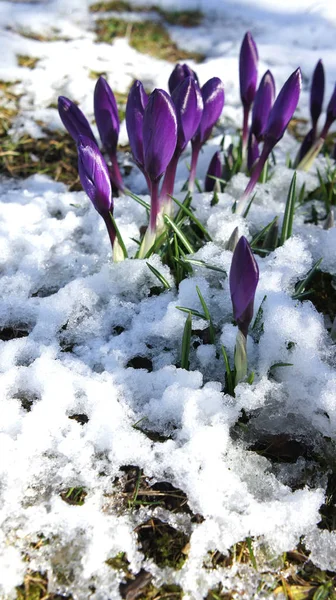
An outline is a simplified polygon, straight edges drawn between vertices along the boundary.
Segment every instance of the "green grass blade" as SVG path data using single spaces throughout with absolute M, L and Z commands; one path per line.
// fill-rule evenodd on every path
M 194 250 L 188 240 L 177 225 L 166 215 L 164 215 L 164 219 L 166 223 L 168 223 L 175 232 L 178 237 L 186 249 L 190 254 L 194 254 Z
M 308 295 L 306 291 L 307 288 L 312 278 L 318 269 L 323 259 L 324 258 L 319 258 L 307 274 L 304 280 L 298 284 L 293 295 L 292 296 L 293 299 L 299 299 L 303 297 L 304 295 Z
M 191 210 L 186 206 L 178 201 L 177 199 L 172 196 L 170 196 L 171 198 L 188 217 L 193 221 L 202 232 L 206 238 L 210 241 L 212 241 L 211 237 L 205 228 L 195 216 Z
M 209 331 L 211 345 L 215 343 L 215 337 L 214 330 L 210 313 L 206 303 L 204 299 L 198 286 L 196 286 L 196 290 L 203 309 L 204 310 L 204 314 L 209 323 Z
M 259 233 L 254 236 L 250 244 L 250 245 L 252 249 L 256 249 L 258 242 L 261 241 L 274 224 L 276 221 L 278 217 L 274 217 L 274 219 L 263 228 Z
M 227 387 L 227 393 L 232 396 L 234 397 L 234 384 L 231 370 L 227 354 L 224 345 L 221 346 L 221 350 L 223 357 L 226 371 Z
M 208 320 L 207 319 L 206 315 L 201 313 L 198 311 L 197 310 L 186 307 L 176 306 L 177 309 L 183 312 L 189 313 L 198 318 L 200 318 L 204 320 Z
M 280 238 L 279 245 L 283 245 L 287 239 L 291 237 L 295 209 L 296 189 L 296 172 L 294 172 L 289 189 L 287 199 L 284 216 L 282 228 Z
M 150 209 L 150 204 L 140 198 L 140 197 L 128 190 L 127 189 L 126 195 L 132 198 L 147 210 L 149 211 Z
M 226 271 L 223 269 L 219 267 L 212 265 L 209 264 L 202 260 L 187 258 L 188 257 L 184 258 L 184 261 L 192 265 L 203 267 L 208 269 L 211 270 L 222 273 L 226 275 L 227 275 Z
M 123 239 L 118 228 L 116 224 L 116 222 L 111 212 L 109 212 L 110 218 L 115 230 L 116 236 L 123 253 L 124 259 L 128 258 L 128 255 L 127 250 L 123 241 Z
M 190 346 L 192 326 L 192 321 L 191 314 L 190 311 L 185 324 L 182 340 L 181 359 L 181 368 L 189 370 L 189 362 Z
M 162 274 L 154 267 L 149 263 L 147 261 L 146 264 L 153 274 L 154 274 L 164 287 L 165 289 L 170 290 L 171 288 L 170 284 L 168 282 Z

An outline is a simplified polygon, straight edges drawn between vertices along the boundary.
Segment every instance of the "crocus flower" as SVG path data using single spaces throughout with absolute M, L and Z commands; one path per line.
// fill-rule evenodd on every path
M 110 217 L 110 213 L 113 213 L 113 204 L 111 184 L 107 165 L 96 143 L 86 136 L 79 136 L 77 144 L 78 154 L 78 171 L 82 187 L 89 197 L 94 207 L 104 220 L 108 231 L 112 247 L 115 240 L 115 230 Z
M 205 191 L 210 192 L 214 190 L 216 183 L 219 183 L 212 177 L 221 178 L 222 176 L 222 166 L 221 155 L 218 150 L 213 156 L 210 162 L 207 172 L 205 182 Z
M 58 111 L 63 124 L 72 138 L 77 144 L 78 137 L 81 135 L 86 136 L 96 143 L 95 137 L 89 123 L 84 115 L 77 105 L 69 99 L 63 96 L 59 96 L 58 101 Z
M 237 323 L 239 330 L 237 336 L 235 351 L 236 384 L 246 377 L 247 371 L 246 338 L 253 315 L 254 302 L 255 294 L 259 279 L 259 270 L 248 241 L 243 235 L 239 240 L 233 254 L 229 277 L 230 291 L 234 317 Z
M 126 126 L 129 139 L 130 145 L 134 159 L 139 168 L 143 171 L 144 167 L 143 138 L 143 121 L 144 111 L 148 101 L 148 97 L 141 82 L 141 81 L 136 80 L 131 87 L 128 97 L 126 107 Z
M 239 215 L 244 211 L 247 201 L 257 182 L 268 157 L 277 142 L 282 138 L 291 118 L 292 118 L 298 103 L 301 87 L 301 72 L 299 68 L 292 73 L 280 91 L 270 112 L 264 133 L 264 145 L 259 159 L 256 164 L 249 182 L 243 194 L 236 207 L 236 211 Z
M 326 114 L 326 118 L 324 126 L 319 136 L 314 143 L 311 148 L 306 154 L 300 162 L 298 166 L 299 169 L 308 170 L 321 149 L 323 145 L 328 132 L 331 126 L 336 119 L 336 83 L 334 89 L 334 90 L 327 107 Z
M 248 141 L 247 156 L 247 167 L 249 172 L 251 173 L 254 166 L 260 155 L 258 142 L 256 137 L 255 136 L 252 132 L 250 132 Z
M 317 64 L 314 71 L 312 79 L 311 87 L 310 100 L 310 112 L 312 121 L 312 125 L 315 138 L 317 124 L 320 114 L 321 114 L 324 96 L 325 80 L 325 76 L 323 64 L 321 58 Z
M 249 112 L 255 96 L 257 80 L 258 58 L 258 53 L 256 44 L 250 32 L 246 32 L 240 49 L 239 68 L 240 90 L 240 94 L 243 106 L 243 127 L 242 140 L 243 156 L 245 155 L 248 132 L 248 120 Z
M 139 256 L 144 257 L 155 241 L 157 218 L 159 210 L 159 182 L 173 156 L 176 147 L 177 137 L 177 121 L 175 109 L 172 101 L 169 95 L 164 91 L 160 89 L 155 89 L 150 96 L 144 111 L 143 122 L 143 138 L 144 160 L 144 167 L 150 181 L 151 187 L 151 198 L 150 221 L 145 237 L 141 246 Z
M 196 73 L 186 64 L 182 64 L 178 63 L 175 67 L 170 76 L 168 82 L 168 86 L 171 95 L 175 88 L 185 79 L 191 76 L 198 84 L 198 77 Z
M 163 182 L 160 197 L 164 212 L 170 214 L 172 210 L 172 202 L 170 196 L 173 192 L 175 178 L 178 161 L 183 151 L 190 140 L 195 134 L 201 121 L 203 109 L 203 100 L 200 88 L 193 77 L 188 76 L 173 90 L 172 99 L 175 107 L 177 120 L 177 142 L 174 154 L 167 168 Z
M 118 164 L 117 159 L 117 147 L 120 125 L 117 104 L 113 93 L 107 82 L 103 77 L 99 77 L 95 87 L 94 96 L 94 110 L 96 122 L 101 140 L 104 147 L 110 158 L 112 165 L 110 172 L 112 183 L 123 192 L 124 186 Z
M 255 98 L 252 111 L 252 116 L 251 131 L 254 135 L 257 141 L 260 142 L 263 136 L 271 109 L 273 105 L 275 96 L 275 82 L 272 73 L 268 70 L 264 75 L 259 85 Z
M 192 139 L 192 154 L 189 181 L 189 190 L 192 191 L 196 174 L 196 170 L 199 153 L 202 146 L 207 140 L 210 137 L 212 129 L 222 112 L 225 99 L 223 82 L 219 78 L 215 77 L 207 81 L 201 89 L 204 107 L 201 120 L 199 126 L 195 135 Z

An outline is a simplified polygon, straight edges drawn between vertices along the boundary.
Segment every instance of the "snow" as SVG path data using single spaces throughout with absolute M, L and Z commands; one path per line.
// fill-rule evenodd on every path
M 280 468 L 250 449 L 262 433 L 310 440 L 318 454 L 323 439 L 336 439 L 336 389 L 335 350 L 322 318 L 311 302 L 292 299 L 295 283 L 303 278 L 318 258 L 323 257 L 321 269 L 335 275 L 335 231 L 304 223 L 305 214 L 298 209 L 291 239 L 264 259 L 256 256 L 261 274 L 255 302 L 255 314 L 263 301 L 263 332 L 258 343 L 248 336 L 249 368 L 255 372 L 254 384 L 239 383 L 235 399 L 223 393 L 224 365 L 217 346 L 201 344 L 190 354 L 190 372 L 178 367 L 185 316 L 176 306 L 201 309 L 195 286 L 200 289 L 232 362 L 236 335 L 226 274 L 199 267 L 176 290 L 169 269 L 154 255 L 148 261 L 163 274 L 173 288 L 157 296 L 151 292 L 159 283 L 144 261 L 130 259 L 113 265 L 104 224 L 83 192 L 69 192 L 64 185 L 37 174 L 24 181 L 0 181 L 0 264 L 2 283 L 0 290 L 1 328 L 13 328 L 27 335 L 0 342 L 1 486 L 0 591 L 5 599 L 16 598 L 15 586 L 22 583 L 27 568 L 48 573 L 50 591 L 73 594 L 73 598 L 118 599 L 123 573 L 108 566 L 105 561 L 125 551 L 133 574 L 145 567 L 159 584 L 168 581 L 181 585 L 187 598 L 199 600 L 221 581 L 224 590 L 233 585 L 249 598 L 257 591 L 258 580 L 242 566 L 209 570 L 205 566 L 208 551 L 227 552 L 235 544 L 249 537 L 255 539 L 255 548 L 268 547 L 268 561 L 295 547 L 302 537 L 313 562 L 322 569 L 336 569 L 335 533 L 318 529 L 327 484 L 323 473 L 305 481 L 302 475 L 310 461 L 301 456 L 295 464 Z M 50 107 L 61 93 L 73 98 L 93 121 L 91 70 L 105 73 L 113 90 L 126 93 L 134 77 L 146 81 L 146 87 L 165 87 L 173 65 L 138 53 L 122 38 L 112 45 L 96 44 L 87 5 L 79 0 L 34 3 L 0 3 L 1 80 L 18 81 L 20 113 L 11 133 L 15 137 L 28 130 L 43 136 L 37 121 L 43 121 L 52 129 L 62 128 L 56 110 Z M 223 77 L 227 99 L 221 124 L 232 129 L 241 125 L 237 61 L 242 36 L 249 27 L 257 42 L 261 61 L 260 72 L 272 67 L 278 89 L 300 63 L 305 84 L 297 115 L 308 118 L 308 83 L 317 60 L 322 56 L 327 71 L 327 97 L 336 79 L 334 44 L 336 10 L 329 1 L 307 4 L 302 0 L 277 2 L 242 0 L 236 2 L 164 0 L 156 4 L 166 8 L 201 8 L 208 14 L 200 29 L 170 28 L 173 38 L 181 45 L 207 54 L 201 65 L 190 63 L 204 81 L 215 75 Z M 270 183 L 257 187 L 257 197 L 246 220 L 231 211 L 233 200 L 240 196 L 248 181 L 242 173 L 234 177 L 215 206 L 211 206 L 212 194 L 194 194 L 193 207 L 213 238 L 195 256 L 228 272 L 233 254 L 224 247 L 235 227 L 249 238 L 278 214 L 281 222 L 292 171 L 283 166 L 287 149 L 294 155 L 298 144 L 287 134 L 277 149 L 278 162 Z M 174 513 L 160 507 L 126 511 L 118 506 L 118 478 L 127 464 L 139 467 L 151 483 L 167 481 L 187 494 L 190 509 L 205 519 L 195 523 L 189 514 Z M 187 559 L 180 570 L 160 569 L 139 547 L 135 527 L 154 516 L 191 536 Z M 129 197 L 116 199 L 115 217 L 131 256 L 135 253 L 139 227 L 147 223 L 145 210 Z M 87 493 L 83 506 L 69 506 L 59 495 L 70 487 L 83 487 Z M 201 179 L 221 135 L 211 139 L 200 159 L 198 173 Z M 313 191 L 319 182 L 315 172 L 298 174 L 298 186 Z M 40 59 L 34 70 L 17 66 L 16 54 L 26 54 Z M 246 438 L 236 431 L 242 409 L 252 416 Z M 153 371 L 128 367 L 129 361 L 140 356 L 152 361 Z M 139 194 L 143 191 L 143 180 L 133 171 L 126 184 Z M 23 31 L 58 37 L 53 41 L 37 41 L 19 35 Z M 178 184 L 187 178 L 186 157 L 178 167 Z M 145 430 L 165 435 L 165 441 L 152 441 Z M 206 321 L 194 318 L 194 330 L 205 329 Z M 85 414 L 88 422 L 81 424 L 70 416 Z M 275 363 L 291 364 L 271 371 Z M 47 542 L 34 549 L 39 539 Z M 127 142 L 125 127 L 121 143 Z

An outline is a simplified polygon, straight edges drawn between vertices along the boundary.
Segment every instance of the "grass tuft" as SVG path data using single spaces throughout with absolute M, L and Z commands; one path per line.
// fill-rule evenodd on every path
M 26 55 L 17 55 L 17 61 L 19 66 L 25 67 L 30 69 L 34 69 L 37 63 L 39 62 L 39 58 L 33 57 Z

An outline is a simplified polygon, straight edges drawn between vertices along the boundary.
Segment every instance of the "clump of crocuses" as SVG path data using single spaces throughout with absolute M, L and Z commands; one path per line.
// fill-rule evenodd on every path
M 236 246 L 233 254 L 229 277 L 230 291 L 233 309 L 234 318 L 238 326 L 238 331 L 236 341 L 234 362 L 235 366 L 235 382 L 236 384 L 245 379 L 247 375 L 247 361 L 246 342 L 248 331 L 253 315 L 255 294 L 259 279 L 259 269 L 249 244 L 246 238 L 243 235 L 239 240 Z

